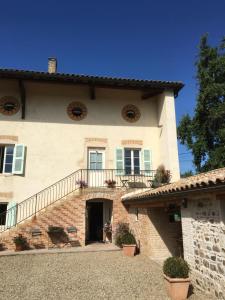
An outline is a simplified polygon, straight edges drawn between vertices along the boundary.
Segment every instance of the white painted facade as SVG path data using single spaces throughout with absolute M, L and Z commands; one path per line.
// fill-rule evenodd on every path
M 88 168 L 88 152 L 90 148 L 104 149 L 105 163 L 105 169 L 116 169 L 115 153 L 117 147 L 124 148 L 150 149 L 151 153 L 151 167 L 154 171 L 161 163 L 172 172 L 172 181 L 179 180 L 179 167 L 177 145 L 174 92 L 169 90 L 160 95 L 145 100 L 141 100 L 141 91 L 133 90 L 102 88 L 96 87 L 96 99 L 91 101 L 88 86 L 57 83 L 44 83 L 28 81 L 24 81 L 26 92 L 26 115 L 24 120 L 21 119 L 21 111 L 11 116 L 0 115 L 0 144 L 23 144 L 26 148 L 24 175 L 0 174 L 0 202 L 22 201 L 78 169 Z M 10 79 L 0 79 L 0 98 L 4 96 L 13 96 L 20 100 L 20 95 L 17 80 Z M 87 115 L 85 119 L 78 121 L 71 120 L 67 114 L 67 106 L 74 101 L 79 101 L 87 107 Z M 138 107 L 141 113 L 141 117 L 137 122 L 131 123 L 124 120 L 121 114 L 122 108 L 128 104 L 132 104 Z M 14 141 L 11 137 L 16 137 L 18 141 Z

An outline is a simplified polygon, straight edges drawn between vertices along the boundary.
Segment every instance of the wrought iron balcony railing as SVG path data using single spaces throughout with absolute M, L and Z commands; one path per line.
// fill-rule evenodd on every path
M 12 227 L 35 215 L 40 211 L 73 192 L 79 189 L 88 188 L 145 188 L 150 187 L 156 171 L 150 170 L 139 170 L 130 174 L 126 170 L 106 169 L 96 170 L 84 169 L 80 169 L 60 180 L 48 187 L 25 200 L 19 203 L 12 204 L 6 211 L 0 214 L 0 232 L 3 232 Z

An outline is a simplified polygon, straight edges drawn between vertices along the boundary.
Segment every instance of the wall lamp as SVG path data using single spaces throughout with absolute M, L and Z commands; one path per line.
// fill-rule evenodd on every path
M 182 201 L 182 206 L 183 208 L 187 208 L 188 206 L 187 200 L 189 200 L 187 198 L 183 198 Z

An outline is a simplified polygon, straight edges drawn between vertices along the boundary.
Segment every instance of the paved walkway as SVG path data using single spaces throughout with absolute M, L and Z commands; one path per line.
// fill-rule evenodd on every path
M 32 255 L 0 256 L 0 299 L 15 300 L 74 300 L 105 299 L 112 300 L 116 299 L 131 300 L 135 299 L 167 300 L 162 274 L 161 267 L 156 263 L 143 256 L 140 255 L 133 258 L 125 257 L 121 251 L 103 251 L 99 252 L 55 253 L 54 254 Z M 201 294 L 191 295 L 190 300 L 212 300 L 212 298 L 203 297 Z
M 21 251 L 17 252 L 13 251 L 0 251 L 0 257 L 3 256 L 7 256 L 26 255 L 46 254 L 65 253 L 69 253 L 88 252 L 99 252 L 116 251 L 120 251 L 122 250 L 113 244 L 109 243 L 106 244 L 102 243 L 92 243 L 82 247 L 55 248 L 47 249 L 38 249 Z

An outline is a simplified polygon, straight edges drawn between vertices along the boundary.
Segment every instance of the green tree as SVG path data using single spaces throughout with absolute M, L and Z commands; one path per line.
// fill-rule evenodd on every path
M 197 172 L 207 171 L 225 166 L 225 36 L 219 46 L 213 47 L 208 44 L 208 35 L 204 35 L 201 39 L 198 58 L 196 63 L 197 71 L 198 96 L 194 115 L 192 118 L 187 114 L 183 116 L 178 128 L 178 137 L 181 143 L 191 150 L 193 155 L 193 161 Z
M 194 175 L 193 171 L 192 170 L 188 170 L 190 171 L 187 171 L 181 174 L 181 178 L 184 178 L 189 177 Z

